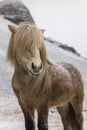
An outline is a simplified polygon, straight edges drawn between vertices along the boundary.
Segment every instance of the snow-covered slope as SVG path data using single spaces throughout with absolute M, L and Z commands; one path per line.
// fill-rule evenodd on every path
M 17 101 L 11 88 L 11 78 L 13 69 L 12 69 L 6 61 L 6 54 L 9 40 L 10 36 L 10 32 L 8 29 L 8 24 L 12 24 L 12 23 L 0 17 L 0 116 L 0 130 L 24 130 L 24 125 L 23 116 L 19 107 Z M 45 41 L 45 43 L 47 51 L 48 57 L 51 61 L 55 62 L 64 61 L 69 62 L 76 66 L 81 72 L 82 73 L 85 87 L 85 94 L 84 109 L 83 114 L 84 112 L 84 126 L 85 130 L 87 129 L 87 115 L 85 111 L 87 110 L 87 95 L 86 97 L 87 91 L 87 61 L 82 59 L 79 57 L 69 52 L 65 51 L 60 48 L 55 46 L 50 43 Z M 55 113 L 49 113 L 49 124 L 50 130 L 57 130 L 57 129 L 61 130 L 62 126 L 60 122 L 60 116 Z
M 0 91 L 1 89 L 0 93 L 0 97 L 1 95 L 4 96 L 12 93 L 10 92 L 12 91 L 8 91 L 10 90 L 10 85 L 9 78 L 6 78 L 11 74 L 11 70 L 9 70 L 10 68 L 6 62 L 6 53 L 8 45 L 8 42 L 10 37 L 10 33 L 8 29 L 8 25 L 11 25 L 12 23 L 6 20 L 4 20 L 1 16 L 0 18 Z
M 14 24 L 4 19 L 0 16 L 0 54 L 3 53 L 1 54 L 5 53 L 8 45 L 8 44 L 7 40 L 8 42 L 10 35 L 8 28 L 8 25 Z

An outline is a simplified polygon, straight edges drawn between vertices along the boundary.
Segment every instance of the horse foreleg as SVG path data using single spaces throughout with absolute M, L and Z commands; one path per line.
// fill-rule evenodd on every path
M 41 130 L 48 130 L 48 108 L 45 106 L 43 106 L 39 108 L 38 113 L 38 129 Z
M 33 108 L 27 112 L 28 111 L 25 111 L 22 107 L 22 110 L 24 115 L 25 121 L 25 126 L 26 130 L 35 130 L 34 116 L 34 109 Z

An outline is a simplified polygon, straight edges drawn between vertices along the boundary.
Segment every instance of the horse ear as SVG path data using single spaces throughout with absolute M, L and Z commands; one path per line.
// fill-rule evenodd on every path
M 11 33 L 15 33 L 18 28 L 18 26 L 12 25 L 8 25 L 8 27 L 11 32 Z
M 44 34 L 45 30 L 46 29 L 40 29 L 43 34 Z

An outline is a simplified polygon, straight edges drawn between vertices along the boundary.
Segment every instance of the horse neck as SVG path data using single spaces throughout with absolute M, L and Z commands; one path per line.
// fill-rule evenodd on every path
M 29 92 L 31 90 L 32 92 L 30 93 L 33 93 L 33 91 L 36 91 L 37 94 L 37 88 L 39 92 L 39 90 L 40 90 L 43 83 L 43 81 L 45 73 L 45 68 L 43 71 L 40 76 L 36 77 L 33 77 L 28 74 L 29 73 L 26 74 L 22 68 L 17 66 L 15 69 L 15 74 L 17 79 L 21 84 L 22 87 L 23 85 L 27 92 L 28 90 L 26 89 L 29 89 Z M 31 89 L 32 87 L 34 89 Z

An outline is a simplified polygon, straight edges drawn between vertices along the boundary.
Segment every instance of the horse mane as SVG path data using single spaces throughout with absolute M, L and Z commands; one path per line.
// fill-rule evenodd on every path
M 41 56 L 41 58 L 44 64 L 46 64 L 47 56 L 45 47 L 42 33 L 40 29 L 38 29 L 38 27 L 36 25 L 32 24 L 29 22 L 24 22 L 20 24 L 16 27 L 15 31 L 16 30 L 14 33 L 12 33 L 9 43 L 9 45 L 7 53 L 7 60 L 10 61 L 12 65 L 15 65 L 16 63 L 17 57 L 16 53 L 19 53 L 17 54 L 22 55 L 28 51 L 25 50 L 29 50 L 30 51 L 37 46 L 40 52 Z

